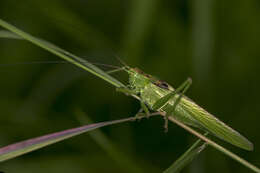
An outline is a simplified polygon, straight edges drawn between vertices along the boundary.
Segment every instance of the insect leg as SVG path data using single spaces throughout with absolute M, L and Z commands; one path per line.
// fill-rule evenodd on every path
M 112 67 L 116 67 L 116 69 L 112 70 L 106 71 L 107 74 L 110 74 L 115 73 L 121 71 L 125 71 L 130 67 L 126 66 L 120 67 L 118 68 L 115 66 Z M 109 66 L 111 66 L 110 64 Z
M 125 87 L 119 87 L 121 88 L 116 88 L 116 91 L 124 93 L 128 95 L 134 95 L 137 93 L 133 90 L 129 89 Z
M 177 89 L 172 92 L 168 94 L 156 101 L 152 107 L 153 110 L 157 110 L 161 108 L 171 99 L 178 93 L 186 88 L 186 86 L 190 86 L 192 82 L 191 78 L 188 78 L 187 80 L 180 85 Z
M 107 74 L 117 73 L 115 72 L 123 71 L 125 69 L 123 68 L 119 68 L 117 69 L 106 71 Z
M 150 112 L 148 108 L 142 100 L 141 99 L 140 104 L 142 109 L 145 113 L 147 118 L 149 118 Z
M 141 109 L 136 115 L 137 119 L 138 117 L 142 111 L 144 111 L 147 117 L 148 118 L 150 114 L 149 110 L 148 108 L 142 100 L 140 100 Z M 133 95 L 137 93 L 133 90 L 126 88 L 117 88 L 116 90 L 120 92 L 122 92 L 129 95 Z
M 142 114 L 143 110 L 141 107 L 138 112 L 137 112 L 135 116 L 135 120 L 139 120 L 143 118 L 142 117 L 144 113 L 143 112 Z
M 165 118 L 165 125 L 164 125 L 166 133 L 168 130 L 168 117 L 172 114 L 174 113 L 176 107 L 180 101 L 185 92 L 186 92 L 192 83 L 192 81 L 189 77 L 180 87 L 175 90 L 176 91 L 180 88 L 181 88 L 180 91 L 181 91 L 173 105 L 173 106 L 168 109 L 164 118 Z M 172 98 L 174 97 L 176 93 L 175 93 Z

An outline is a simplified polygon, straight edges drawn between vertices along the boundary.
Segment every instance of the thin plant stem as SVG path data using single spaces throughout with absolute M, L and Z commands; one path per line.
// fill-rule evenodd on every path
M 48 51 L 79 67 L 95 75 L 108 82 L 116 87 L 124 87 L 124 85 L 120 82 L 100 69 L 85 60 L 70 53 L 46 41 L 37 38 L 29 34 L 28 34 L 12 25 L 0 19 L 0 26 L 1 26 L 8 30 L 13 32 L 24 39 Z
M 213 141 L 207 138 L 201 134 L 194 130 L 188 126 L 184 124 L 172 117 L 169 117 L 169 120 L 173 122 L 186 130 L 199 138 L 207 143 L 211 146 L 225 154 L 233 159 L 237 161 L 243 165 L 257 173 L 260 173 L 260 169 L 255 166 L 247 161 L 243 159 L 237 155 L 231 152 L 223 147 L 219 145 Z M 161 113 L 163 112 L 159 113 L 163 116 L 165 116 L 165 113 Z

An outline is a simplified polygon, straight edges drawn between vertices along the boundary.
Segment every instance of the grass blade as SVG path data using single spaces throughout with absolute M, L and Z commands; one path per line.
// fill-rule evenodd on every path
M 199 139 L 180 157 L 167 169 L 162 173 L 178 173 L 187 165 L 197 156 L 199 155 L 201 151 L 203 151 L 206 147 L 207 145 L 208 144 Z
M 188 126 L 175 119 L 174 117 L 169 117 L 169 120 L 181 127 L 185 129 L 187 131 L 196 136 L 205 142 L 209 145 L 213 147 L 219 151 L 223 153 L 231 158 L 235 160 L 246 167 L 257 173 L 260 173 L 260 169 L 254 165 L 245 160 L 237 155 L 233 153 L 221 146 L 216 143 L 208 138 L 202 135 Z M 163 113 L 160 114 L 163 116 L 165 116 L 165 114 Z
M 116 87 L 124 87 L 124 85 L 120 82 L 111 76 L 104 72 L 104 71 L 85 60 L 65 50 L 58 47 L 53 44 L 41 39 L 35 37 L 23 31 L 8 23 L 1 19 L 0 20 L 0 26 L 16 34 L 26 40 L 36 45 L 65 60 L 95 75 L 108 82 Z M 13 38 L 12 36 L 8 38 Z
M 9 31 L 5 30 L 0 30 L 0 38 L 4 38 L 15 39 L 23 39 L 21 37 Z
M 54 133 L 49 134 L 42 136 L 30 139 L 13 144 L 0 148 L 0 162 L 6 161 L 7 160 L 24 154 L 41 148 L 58 142 L 89 131 L 92 130 L 109 125 L 121 123 L 133 120 L 135 119 L 135 117 L 132 117 L 123 119 L 104 122 L 86 125 L 79 127 L 66 130 Z

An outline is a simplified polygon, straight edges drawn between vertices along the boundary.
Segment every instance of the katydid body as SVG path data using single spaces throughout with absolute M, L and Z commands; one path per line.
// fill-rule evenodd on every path
M 147 74 L 136 68 L 131 68 L 127 67 L 126 70 L 129 74 L 129 78 L 130 90 L 135 94 L 140 96 L 142 102 L 144 102 L 151 110 L 164 112 L 185 124 L 195 127 L 199 128 L 212 134 L 234 145 L 247 150 L 253 150 L 253 144 L 240 134 L 222 122 L 202 108 L 186 96 L 180 97 L 179 93 L 173 94 L 163 105 L 158 107 L 158 102 L 170 95 L 175 89 L 165 82 L 159 80 Z M 174 111 L 172 113 L 172 107 L 174 107 Z M 178 103 L 176 102 L 178 99 Z
M 109 73 L 124 70 L 129 73 L 129 89 L 121 88 L 120 87 L 120 91 L 130 94 L 140 95 L 141 101 L 141 106 L 145 113 L 149 115 L 149 111 L 145 105 L 147 105 L 150 110 L 157 111 L 165 112 L 166 114 L 165 118 L 167 127 L 168 116 L 172 116 L 183 123 L 194 127 L 199 128 L 216 136 L 234 145 L 247 150 L 252 150 L 254 145 L 243 136 L 234 130 L 202 108 L 186 96 L 182 96 L 185 91 L 183 92 L 178 91 L 179 88 L 175 89 L 164 81 L 159 80 L 148 74 L 146 74 L 137 68 L 131 68 L 127 66 L 122 68 L 110 71 Z M 32 63 L 58 63 L 56 62 L 29 62 Z M 181 89 L 187 90 L 187 85 L 183 85 Z M 104 65 L 103 63 L 98 65 Z M 161 104 L 157 104 L 161 101 Z

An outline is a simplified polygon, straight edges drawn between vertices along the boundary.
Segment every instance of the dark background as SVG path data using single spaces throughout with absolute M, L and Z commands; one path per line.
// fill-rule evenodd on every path
M 260 2 L 256 0 L 241 1 L 207 0 L 188 1 L 184 0 L 109 0 L 69 0 L 65 1 L 57 0 L 0 0 L 0 17 L 29 33 L 49 41 L 92 62 L 120 65 L 114 54 L 131 66 L 140 68 L 146 72 L 161 78 L 176 87 L 182 83 L 187 77 L 192 77 L 193 84 L 187 95 L 203 107 L 240 132 L 254 143 L 255 150 L 251 152 L 244 151 L 214 138 L 213 139 L 257 166 L 260 166 L 260 135 L 259 131 L 260 113 L 259 107 L 260 87 L 259 69 L 260 57 L 260 21 Z M 1 78 L 0 93 L 0 145 L 3 146 L 11 143 L 45 134 L 79 126 L 80 124 L 76 115 L 77 110 L 83 111 L 95 122 L 112 120 L 134 115 L 139 110 L 139 103 L 135 100 L 120 93 L 115 92 L 115 88 L 104 81 L 70 64 L 45 64 L 15 65 L 15 63 L 61 59 L 25 41 L 9 40 L 0 39 L 0 63 L 14 65 L 0 65 Z M 123 155 L 122 157 L 132 160 L 138 168 L 146 172 L 162 172 L 188 148 L 197 139 L 190 134 L 171 122 L 168 133 L 164 133 L 162 117 L 155 117 L 148 120 L 144 119 L 139 122 L 131 122 L 107 127 L 101 129 Z M 87 133 L 0 164 L 0 169 L 8 173 L 14 172 L 21 173 L 36 172 L 41 173 L 100 172 L 134 172 L 129 168 L 122 166 L 112 159 Z M 192 164 L 183 171 L 189 173 L 229 173 L 234 172 L 239 173 L 251 171 L 209 146 Z M 122 81 L 127 82 L 127 74 L 121 73 L 114 75 Z

